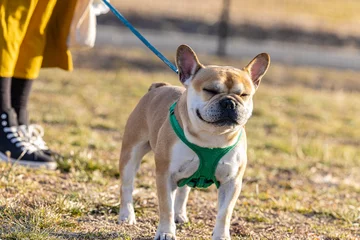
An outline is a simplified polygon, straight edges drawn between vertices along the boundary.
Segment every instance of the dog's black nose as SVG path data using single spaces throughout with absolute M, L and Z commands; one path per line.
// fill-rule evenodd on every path
M 225 109 L 230 109 L 232 110 L 236 108 L 236 103 L 233 99 L 227 98 L 223 99 L 220 102 L 220 106 Z

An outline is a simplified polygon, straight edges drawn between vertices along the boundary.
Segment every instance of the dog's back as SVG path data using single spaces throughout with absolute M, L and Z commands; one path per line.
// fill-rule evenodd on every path
M 154 140 L 148 138 L 153 138 L 157 136 L 157 132 L 168 116 L 169 108 L 175 101 L 177 101 L 182 94 L 186 89 L 182 87 L 172 86 L 166 83 L 153 83 L 150 87 L 148 92 L 144 95 L 135 108 L 128 119 L 126 129 L 137 129 L 141 128 L 141 131 L 136 131 L 139 133 L 141 132 L 141 138 L 145 139 L 146 138 L 152 141 Z M 132 132 L 129 137 L 133 138 L 136 133 Z M 128 137 L 126 131 L 124 134 L 124 140 Z

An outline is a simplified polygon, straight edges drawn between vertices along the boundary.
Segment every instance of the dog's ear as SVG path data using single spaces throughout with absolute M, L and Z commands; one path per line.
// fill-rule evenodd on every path
M 270 56 L 266 53 L 262 53 L 258 55 L 243 69 L 246 70 L 248 72 L 254 84 L 255 88 L 256 89 L 257 89 L 260 83 L 261 79 L 265 74 L 270 64 Z
M 183 85 L 188 86 L 190 82 L 198 70 L 202 68 L 203 66 L 199 61 L 195 53 L 189 46 L 185 45 L 180 45 L 177 50 L 176 55 L 176 64 L 178 68 L 179 79 Z

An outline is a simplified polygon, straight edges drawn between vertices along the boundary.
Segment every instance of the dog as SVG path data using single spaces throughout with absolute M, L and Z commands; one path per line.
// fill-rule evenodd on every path
M 202 187 L 214 183 L 218 188 L 218 212 L 213 232 L 212 239 L 230 239 L 230 222 L 233 210 L 241 190 L 242 180 L 247 162 L 247 140 L 244 126 L 252 114 L 253 108 L 253 96 L 270 64 L 270 56 L 266 53 L 259 54 L 243 70 L 228 66 L 202 65 L 194 51 L 188 45 L 182 45 L 177 48 L 176 59 L 180 81 L 184 87 L 172 86 L 166 83 L 154 83 L 143 97 L 130 115 L 125 128 L 119 164 L 121 183 L 121 202 L 119 214 L 119 223 L 136 224 L 132 195 L 135 176 L 143 156 L 151 150 L 154 152 L 156 171 L 156 181 L 160 218 L 155 239 L 176 239 L 176 223 L 183 223 L 188 221 L 186 206 L 188 197 L 191 187 L 198 186 Z M 213 168 L 211 177 L 205 180 L 203 176 L 187 181 L 195 173 L 207 167 L 207 160 L 212 157 L 208 155 L 200 161 L 201 153 L 195 152 L 195 148 L 204 149 L 212 155 L 211 151 L 215 149 L 223 153 L 215 160 L 216 164 Z M 182 130 L 183 138 L 179 135 Z

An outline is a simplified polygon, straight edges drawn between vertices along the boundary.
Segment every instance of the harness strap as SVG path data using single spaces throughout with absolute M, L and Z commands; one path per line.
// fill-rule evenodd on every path
M 242 134 L 242 130 L 235 144 L 231 146 L 223 148 L 207 148 L 201 147 L 192 143 L 187 140 L 183 130 L 177 120 L 174 112 L 177 101 L 171 105 L 169 110 L 170 114 L 170 122 L 173 129 L 177 136 L 191 149 L 196 153 L 199 158 L 199 166 L 197 170 L 193 175 L 188 178 L 182 179 L 177 183 L 178 187 L 182 187 L 186 185 L 195 188 L 206 188 L 210 186 L 214 183 L 218 189 L 221 183 L 216 179 L 215 174 L 216 168 L 218 164 L 222 157 L 230 151 L 237 145 L 240 140 Z

